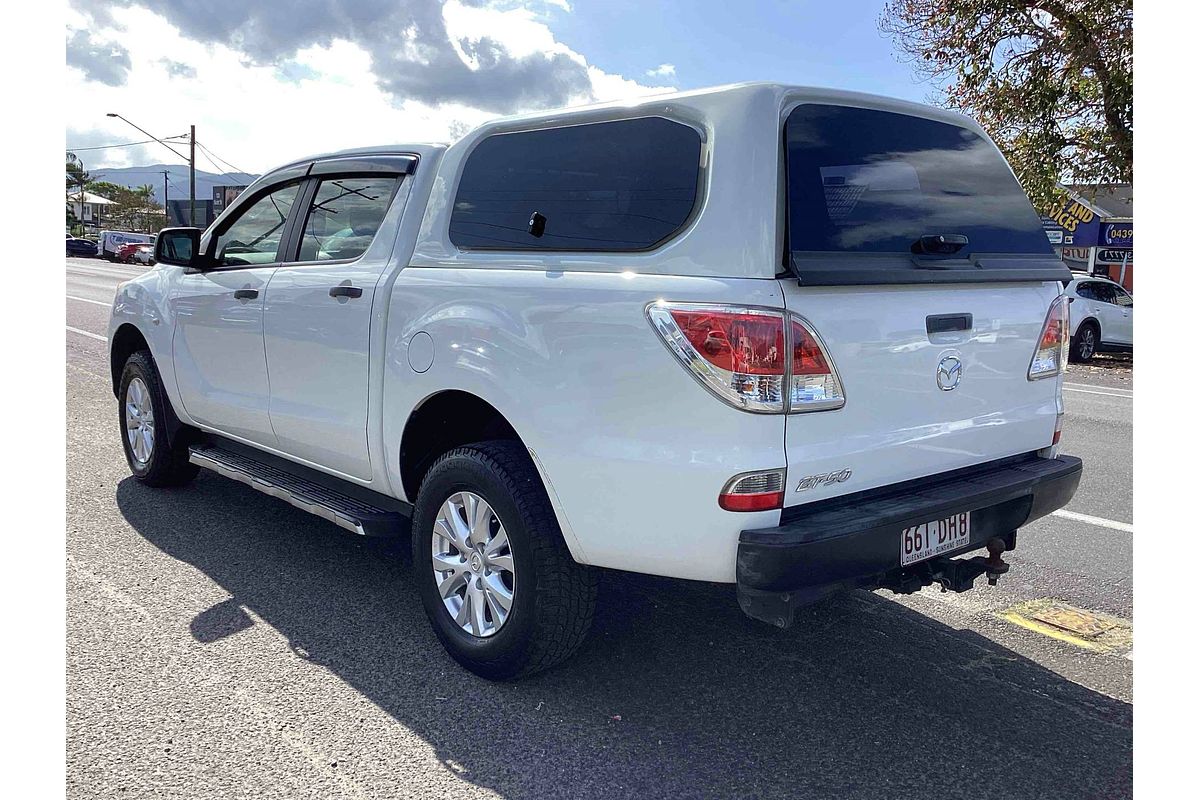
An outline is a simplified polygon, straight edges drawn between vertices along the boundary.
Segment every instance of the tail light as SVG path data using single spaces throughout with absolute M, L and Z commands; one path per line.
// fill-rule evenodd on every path
M 1064 372 L 1069 345 L 1069 330 L 1068 303 L 1065 295 L 1059 295 L 1051 304 L 1032 360 L 1028 372 L 1028 380 L 1036 380 L 1059 375 Z
M 784 498 L 784 468 L 774 469 L 740 474 L 729 480 L 719 495 L 718 502 L 721 508 L 729 511 L 742 512 L 778 509 L 782 507 Z
M 647 315 L 652 325 L 677 359 L 708 389 L 724 402 L 742 410 L 761 413 L 801 412 L 837 408 L 844 404 L 843 391 L 829 355 L 809 324 L 797 316 L 779 310 L 727 305 L 658 302 L 647 307 Z

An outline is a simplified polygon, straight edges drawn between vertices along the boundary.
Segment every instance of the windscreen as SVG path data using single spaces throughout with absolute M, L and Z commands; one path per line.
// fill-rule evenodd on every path
M 964 127 L 899 113 L 821 104 L 801 104 L 788 116 L 785 127 L 788 179 L 789 242 L 792 253 L 914 253 L 914 244 L 924 237 L 937 235 L 968 238 L 956 259 L 983 254 L 1026 254 L 1054 256 L 1039 219 L 999 152 L 987 140 Z

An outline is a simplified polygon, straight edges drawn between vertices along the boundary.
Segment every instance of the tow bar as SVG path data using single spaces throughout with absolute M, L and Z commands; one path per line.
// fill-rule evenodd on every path
M 936 557 L 899 572 L 890 574 L 881 583 L 881 587 L 900 594 L 910 594 L 935 583 L 939 584 L 942 591 L 966 592 L 972 589 L 975 579 L 986 574 L 988 585 L 996 585 L 999 577 L 1009 571 L 1010 565 L 1001 558 L 1002 552 L 1015 548 L 1015 532 L 1008 541 L 1001 537 L 992 537 L 986 544 L 988 555 L 966 558 Z

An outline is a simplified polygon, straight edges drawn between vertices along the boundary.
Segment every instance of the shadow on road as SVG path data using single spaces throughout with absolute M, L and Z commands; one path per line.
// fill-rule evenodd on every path
M 869 593 L 842 594 L 803 614 L 794 628 L 781 632 L 743 617 L 729 588 L 615 573 L 606 575 L 592 635 L 573 662 L 517 684 L 490 684 L 462 671 L 445 655 L 432 635 L 401 559 L 315 518 L 225 479 L 204 473 L 184 491 L 156 492 L 127 479 L 116 489 L 119 507 L 131 526 L 162 551 L 201 570 L 234 596 L 198 615 L 181 635 L 206 643 L 236 634 L 253 624 L 244 606 L 289 639 L 296 654 L 320 663 L 435 748 L 442 762 L 464 779 L 508 797 L 554 796 L 729 797 L 1123 797 L 1131 794 L 1131 706 L 1079 686 L 970 631 L 953 629 Z

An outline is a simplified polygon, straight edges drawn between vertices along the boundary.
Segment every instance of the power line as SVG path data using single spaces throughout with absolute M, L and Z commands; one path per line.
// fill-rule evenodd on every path
M 224 176 L 229 180 L 236 180 L 233 175 L 222 170 L 220 166 L 210 157 L 206 153 L 205 149 L 201 147 L 201 154 L 208 162 L 211 165 L 217 170 L 217 174 Z M 198 147 L 199 143 L 197 143 Z
M 198 141 L 197 146 L 201 148 L 206 153 L 232 169 L 236 172 L 245 175 L 251 174 L 246 171 L 232 164 L 226 160 L 219 157 L 208 148 Z M 221 173 L 223 174 L 230 175 L 227 173 Z
M 136 142 L 121 143 L 97 146 L 79 147 L 67 147 L 66 151 L 78 152 L 136 146 L 150 143 L 157 140 L 150 139 Z M 165 137 L 164 141 L 187 138 L 187 133 L 175 136 Z

